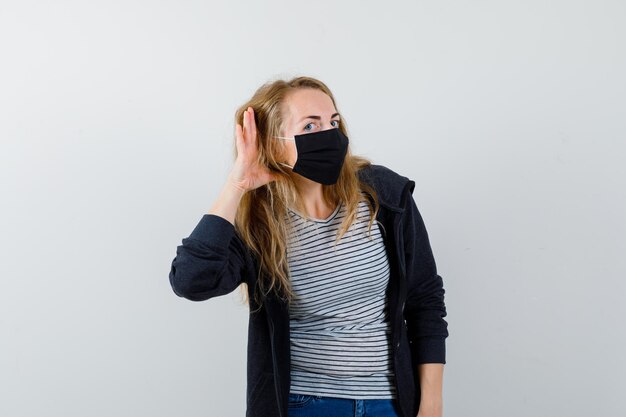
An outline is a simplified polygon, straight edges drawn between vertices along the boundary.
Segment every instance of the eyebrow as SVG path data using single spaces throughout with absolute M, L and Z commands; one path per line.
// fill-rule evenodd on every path
M 310 119 L 314 119 L 321 120 L 321 117 L 319 116 L 313 115 L 309 115 L 311 116 L 307 116 L 301 119 L 298 123 L 302 122 L 303 120 Z M 335 117 L 335 116 L 339 116 L 341 117 L 339 113 L 334 113 L 331 117 L 331 119 Z

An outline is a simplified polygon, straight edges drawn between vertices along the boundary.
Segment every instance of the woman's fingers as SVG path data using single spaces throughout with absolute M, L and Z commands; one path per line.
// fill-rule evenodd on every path
M 243 119 L 242 124 L 236 123 L 236 141 L 238 153 L 241 154 L 244 160 L 250 161 L 255 159 L 253 154 L 257 151 L 256 134 L 256 125 L 254 121 L 254 115 L 252 107 L 248 107 L 243 113 Z
M 257 154 L 258 154 L 257 143 L 257 133 L 254 110 L 250 105 L 243 113 L 243 119 L 242 124 L 236 123 L 237 156 L 234 170 L 237 180 L 246 183 L 246 189 L 253 189 L 272 181 L 280 179 L 277 175 L 269 171 L 267 167 L 258 165 Z
M 256 145 L 256 124 L 255 119 L 254 110 L 252 107 L 248 107 L 249 112 L 248 115 L 248 123 L 250 139 L 251 139 L 251 144 Z
M 243 134 L 242 136 L 244 140 L 244 142 L 247 146 L 248 139 L 247 137 L 248 131 L 248 111 L 246 110 L 243 115 Z
M 243 115 L 243 120 L 244 124 L 243 129 L 243 133 L 242 135 L 246 146 L 255 151 L 257 147 L 257 132 L 255 119 L 253 107 L 249 106 L 246 110 Z
M 252 107 L 248 107 L 243 114 L 243 135 L 244 141 L 246 145 L 256 145 L 256 124 L 254 118 L 254 112 Z
M 236 126 L 235 132 L 236 138 L 236 147 L 238 151 L 238 153 L 242 153 L 244 149 L 243 130 L 241 125 L 237 123 Z

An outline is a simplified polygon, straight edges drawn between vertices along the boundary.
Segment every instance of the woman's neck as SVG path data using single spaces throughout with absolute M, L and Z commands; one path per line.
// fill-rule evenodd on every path
M 331 215 L 337 207 L 335 206 L 329 206 L 323 198 L 323 191 L 322 184 L 306 179 L 296 180 L 296 185 L 302 197 L 304 206 L 306 210 L 306 214 L 311 217 L 319 219 L 324 219 Z

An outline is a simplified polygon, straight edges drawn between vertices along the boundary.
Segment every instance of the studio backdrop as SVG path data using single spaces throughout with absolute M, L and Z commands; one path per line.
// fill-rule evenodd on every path
M 626 4 L 619 0 L 491 1 L 173 1 L 118 0 L 68 1 L 0 0 L 0 240 L 3 272 L 0 281 L 0 415 L 9 417 L 244 416 L 248 310 L 238 291 L 200 303 L 175 296 L 167 277 L 177 248 L 215 201 L 233 162 L 235 110 L 264 82 L 301 75 L 317 77 L 330 87 L 348 127 L 352 150 L 415 181 L 414 195 L 428 231 L 439 274 L 444 279 L 449 334 L 444 378 L 444 416 L 485 417 L 626 416 L 625 388 L 626 214 Z

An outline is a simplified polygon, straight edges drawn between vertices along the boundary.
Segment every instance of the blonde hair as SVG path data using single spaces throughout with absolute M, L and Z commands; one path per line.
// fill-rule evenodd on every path
M 287 112 L 285 102 L 287 95 L 297 89 L 311 88 L 320 90 L 329 96 L 338 112 L 335 99 L 329 88 L 323 82 L 311 77 L 300 76 L 287 80 L 276 80 L 262 84 L 248 101 L 239 107 L 235 115 L 235 123 L 243 124 L 243 114 L 249 106 L 254 109 L 258 146 L 258 162 L 277 174 L 279 179 L 245 193 L 242 198 L 235 219 L 235 230 L 259 262 L 258 288 L 254 288 L 254 300 L 260 309 L 262 302 L 259 293 L 266 297 L 272 289 L 279 298 L 291 303 L 295 297 L 290 281 L 289 266 L 287 260 L 287 238 L 289 231 L 287 221 L 287 208 L 293 208 L 302 213 L 306 213 L 301 197 L 288 169 L 279 164 L 284 148 L 283 141 L 273 139 L 273 136 L 280 136 L 283 129 Z M 336 207 L 341 201 L 347 213 L 339 228 L 335 243 L 345 234 L 356 219 L 359 202 L 366 201 L 371 213 L 368 229 L 370 231 L 379 208 L 376 192 L 372 187 L 360 180 L 357 174 L 360 169 L 371 165 L 371 161 L 363 157 L 352 155 L 349 145 L 344 163 L 337 182 L 332 185 L 322 185 L 324 201 L 331 207 Z M 240 287 L 244 302 L 250 304 L 248 284 L 243 281 Z M 338 126 L 345 135 L 349 137 L 344 116 Z M 373 197 L 371 201 L 362 193 L 368 193 Z M 235 145 L 233 155 L 237 158 L 237 150 Z

